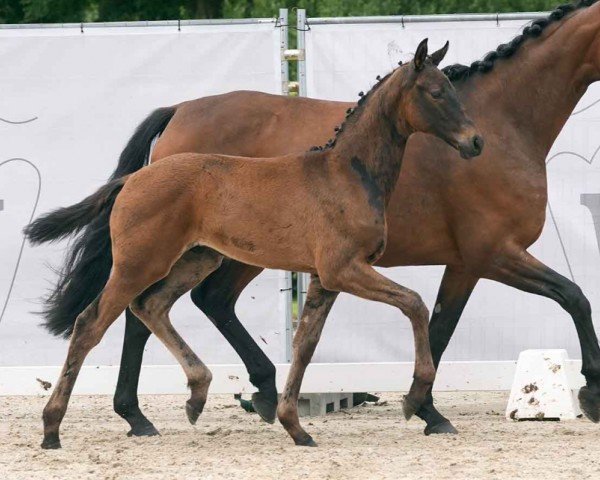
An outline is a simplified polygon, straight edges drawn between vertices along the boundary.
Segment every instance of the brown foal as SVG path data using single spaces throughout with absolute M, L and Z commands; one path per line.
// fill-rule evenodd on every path
M 453 86 L 437 67 L 449 45 L 428 57 L 426 40 L 419 45 L 414 61 L 395 70 L 375 86 L 325 150 L 260 160 L 219 155 L 177 154 L 125 178 L 114 180 L 77 205 L 46 215 L 37 226 L 54 217 L 63 221 L 68 217 L 87 223 L 89 217 L 111 208 L 110 227 L 113 257 L 112 272 L 101 294 L 77 318 L 62 374 L 44 411 L 44 448 L 60 448 L 59 429 L 78 373 L 87 354 L 101 339 L 107 329 L 128 306 L 176 357 L 186 374 L 192 394 L 185 407 L 190 422 L 195 423 L 205 404 L 212 374 L 172 327 L 168 314 L 174 302 L 219 267 L 224 255 L 250 265 L 312 273 L 312 280 L 305 309 L 294 342 L 294 354 L 289 376 L 276 414 L 297 445 L 315 445 L 311 437 L 300 426 L 296 407 L 302 378 L 320 336 L 326 314 L 339 291 L 398 307 L 412 321 L 416 355 L 413 386 L 404 400 L 404 411 L 407 419 L 422 406 L 435 377 L 428 336 L 428 311 L 418 295 L 377 273 L 372 266 L 385 251 L 387 232 L 385 211 L 398 177 L 407 138 L 416 131 L 433 134 L 459 150 L 465 159 L 481 154 L 483 142 L 456 97 Z M 26 229 L 29 238 L 36 239 L 36 222 Z

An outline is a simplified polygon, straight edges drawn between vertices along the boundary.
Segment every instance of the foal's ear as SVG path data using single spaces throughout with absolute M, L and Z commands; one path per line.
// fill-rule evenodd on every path
M 444 47 L 443 47 L 439 50 L 431 54 L 431 59 L 434 65 L 438 66 L 445 57 L 448 51 L 449 47 L 449 41 L 447 41 Z
M 428 40 L 426 37 L 419 45 L 415 54 L 414 61 L 415 70 L 420 71 L 424 68 L 425 62 L 427 58 L 428 52 Z

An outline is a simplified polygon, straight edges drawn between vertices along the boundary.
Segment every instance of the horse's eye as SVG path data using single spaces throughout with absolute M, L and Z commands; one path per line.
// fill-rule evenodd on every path
M 441 98 L 442 94 L 442 93 L 441 89 L 434 89 L 430 91 L 430 95 L 435 99 L 437 99 Z

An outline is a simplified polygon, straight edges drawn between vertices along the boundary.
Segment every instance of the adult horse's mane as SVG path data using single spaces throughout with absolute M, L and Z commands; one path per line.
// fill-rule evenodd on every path
M 547 26 L 562 20 L 569 14 L 577 10 L 589 7 L 599 0 L 579 0 L 578 2 L 561 5 L 551 12 L 547 18 L 534 21 L 532 24 L 524 28 L 523 32 L 508 43 L 499 45 L 497 49 L 486 54 L 483 60 L 474 61 L 470 66 L 459 64 L 449 65 L 442 70 L 452 82 L 460 81 L 468 78 L 475 73 L 486 73 L 492 70 L 497 60 L 511 57 L 528 38 L 535 38 L 540 36 Z

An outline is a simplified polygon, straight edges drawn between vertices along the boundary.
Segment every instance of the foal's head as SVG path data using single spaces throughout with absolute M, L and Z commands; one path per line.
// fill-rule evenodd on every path
M 397 70 L 390 79 L 388 91 L 394 91 L 397 99 L 396 120 L 399 131 L 408 133 L 421 132 L 437 136 L 459 151 L 463 159 L 478 156 L 482 151 L 484 142 L 471 121 L 467 116 L 453 86 L 446 76 L 437 67 L 448 52 L 449 43 L 428 57 L 427 38 L 419 45 L 413 61 Z

